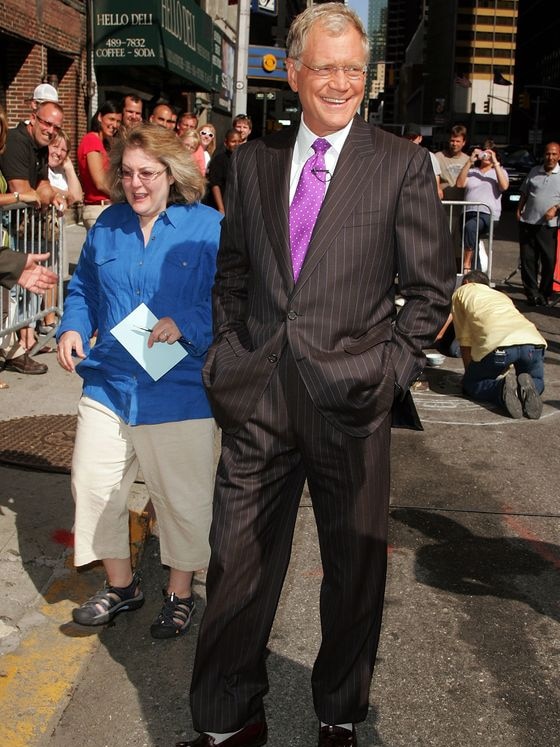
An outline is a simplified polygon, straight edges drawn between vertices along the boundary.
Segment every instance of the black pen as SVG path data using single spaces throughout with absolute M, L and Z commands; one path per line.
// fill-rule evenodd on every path
M 134 325 L 134 328 L 145 332 L 152 333 L 153 329 L 141 327 L 141 326 Z M 192 343 L 188 341 L 182 336 L 177 340 L 177 342 L 181 342 L 187 345 L 191 345 Z

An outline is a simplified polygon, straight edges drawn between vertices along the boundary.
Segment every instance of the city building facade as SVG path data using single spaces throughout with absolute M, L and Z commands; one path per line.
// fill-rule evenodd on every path
M 432 134 L 436 145 L 441 144 L 450 125 L 459 121 L 467 125 L 473 142 L 489 137 L 501 143 L 509 142 L 515 78 L 515 57 L 519 0 L 388 0 L 387 56 L 394 62 L 392 71 L 387 67 L 385 83 L 385 121 L 395 123 L 413 120 L 424 125 L 426 134 Z

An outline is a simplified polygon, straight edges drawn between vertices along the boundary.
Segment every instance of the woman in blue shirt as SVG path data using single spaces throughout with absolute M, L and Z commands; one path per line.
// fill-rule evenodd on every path
M 204 179 L 175 134 L 150 123 L 125 130 L 111 152 L 112 205 L 105 210 L 88 233 L 76 271 L 72 278 L 58 335 L 58 359 L 62 367 L 83 377 L 83 394 L 78 407 L 78 426 L 72 466 L 72 488 L 76 506 L 75 537 L 75 565 L 102 560 L 108 577 L 106 587 L 72 612 L 74 621 L 91 626 L 109 622 L 118 612 L 138 608 L 144 601 L 137 574 L 132 572 L 129 548 L 127 495 L 140 467 L 158 519 L 162 562 L 171 568 L 162 611 L 150 629 L 155 638 L 175 637 L 188 629 L 195 605 L 191 592 L 193 572 L 207 565 L 214 469 L 215 426 L 200 374 L 212 336 L 211 295 L 220 228 L 221 214 L 199 203 L 204 190 Z M 187 354 L 156 381 L 117 337 L 115 328 L 143 303 L 157 320 L 143 328 L 132 324 L 128 334 L 143 336 L 147 347 L 179 344 Z M 95 345 L 88 344 L 94 334 Z

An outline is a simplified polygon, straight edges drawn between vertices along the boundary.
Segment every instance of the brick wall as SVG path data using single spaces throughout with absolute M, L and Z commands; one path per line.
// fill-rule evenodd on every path
M 59 98 L 65 112 L 64 125 L 71 137 L 74 159 L 77 142 L 87 130 L 83 84 L 85 80 L 86 63 L 85 58 L 86 32 L 85 3 L 78 0 L 37 0 L 33 2 L 18 0 L 0 0 L 0 100 L 5 106 L 10 127 L 29 116 L 29 98 L 37 84 L 47 81 L 47 75 L 57 75 Z

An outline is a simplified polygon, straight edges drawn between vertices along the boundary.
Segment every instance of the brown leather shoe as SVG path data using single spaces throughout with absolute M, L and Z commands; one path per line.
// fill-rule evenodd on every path
M 28 375 L 37 375 L 46 373 L 49 367 L 45 364 L 38 363 L 31 358 L 28 353 L 23 353 L 25 354 L 12 359 L 6 359 L 5 366 L 5 370 Z
M 350 732 L 350 730 L 336 726 L 324 726 L 319 729 L 318 747 L 357 747 L 357 739 L 354 726 Z
M 266 722 L 259 722 L 257 723 L 249 724 L 231 737 L 220 743 L 219 747 L 260 747 L 267 743 L 267 726 Z M 215 747 L 216 743 L 214 738 L 205 733 L 201 733 L 195 740 L 177 742 L 175 747 Z

